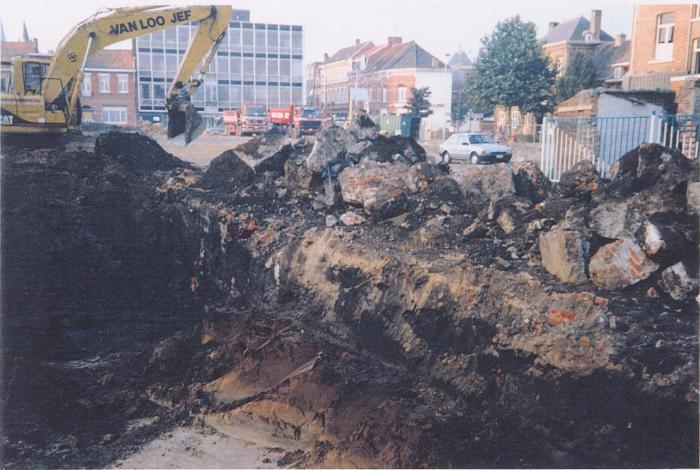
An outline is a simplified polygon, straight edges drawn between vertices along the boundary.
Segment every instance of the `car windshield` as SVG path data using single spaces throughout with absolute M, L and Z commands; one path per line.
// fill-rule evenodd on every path
M 469 136 L 469 140 L 471 144 L 492 143 L 493 143 L 493 139 L 490 135 L 482 134 L 475 134 Z
M 265 107 L 263 106 L 256 106 L 252 107 L 248 107 L 246 111 L 246 115 L 253 116 L 265 116 L 267 115 L 267 111 Z
M 317 110 L 313 109 L 306 109 L 302 110 L 302 117 L 307 118 L 315 118 L 319 117 Z

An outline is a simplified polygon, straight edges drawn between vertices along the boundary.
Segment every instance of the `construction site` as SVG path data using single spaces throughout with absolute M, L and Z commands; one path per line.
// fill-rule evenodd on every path
M 232 135 L 202 135 L 202 120 L 191 100 L 228 25 L 229 7 L 198 6 L 163 9 L 137 8 L 110 12 L 110 35 L 98 15 L 75 27 L 52 59 L 13 58 L 15 95 L 3 95 L 2 145 L 0 154 L 1 328 L 0 462 L 3 468 L 575 468 L 698 467 L 698 350 L 700 163 L 677 148 L 645 142 L 619 156 L 603 174 L 591 159 L 581 159 L 552 182 L 534 160 L 507 157 L 506 163 L 451 163 L 435 148 L 422 146 L 413 136 L 387 135 L 359 108 L 343 123 L 327 121 L 304 127 L 305 109 L 291 107 L 284 118 L 294 129 L 269 128 L 244 137 L 239 113 L 231 113 Z M 198 21 L 198 31 L 167 94 L 168 125 L 118 126 L 81 122 L 76 97 L 89 51 L 143 28 L 167 28 L 169 22 Z

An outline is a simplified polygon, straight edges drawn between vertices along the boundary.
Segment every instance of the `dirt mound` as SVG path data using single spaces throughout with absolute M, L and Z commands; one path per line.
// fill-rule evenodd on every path
M 288 146 L 280 139 L 266 158 L 253 158 L 263 141 L 247 156 L 235 149 L 222 154 L 201 177 L 196 169 L 185 171 L 154 149 L 166 168 L 104 148 L 97 153 L 34 151 L 3 157 L 3 323 L 6 390 L 3 399 L 7 466 L 105 466 L 166 428 L 198 422 L 281 449 L 278 465 L 337 467 L 562 467 L 697 466 L 698 431 L 697 218 L 694 214 L 697 163 L 660 147 L 643 146 L 624 157 L 608 181 L 583 163 L 552 186 L 535 165 L 456 166 L 450 174 L 420 160 L 412 142 L 357 135 L 331 125 L 326 134 Z M 351 158 L 373 147 L 403 148 L 400 158 Z M 255 162 L 274 161 L 282 153 L 283 167 L 255 168 Z
M 128 170 L 140 174 L 149 175 L 158 170 L 164 171 L 185 168 L 192 168 L 192 165 L 179 159 L 166 151 L 152 139 L 140 134 L 111 131 L 98 136 L 95 145 L 95 153 L 106 155 L 116 162 L 122 165 Z

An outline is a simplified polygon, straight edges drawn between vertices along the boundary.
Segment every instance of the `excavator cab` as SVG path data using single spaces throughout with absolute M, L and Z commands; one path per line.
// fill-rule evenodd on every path
M 2 85 L 1 110 L 3 128 L 11 128 L 15 134 L 59 134 L 67 132 L 66 124 L 69 118 L 67 101 L 63 92 L 50 104 L 46 103 L 41 93 L 44 82 L 51 79 L 47 73 L 50 63 L 47 58 L 17 56 L 12 59 L 8 74 L 3 77 Z

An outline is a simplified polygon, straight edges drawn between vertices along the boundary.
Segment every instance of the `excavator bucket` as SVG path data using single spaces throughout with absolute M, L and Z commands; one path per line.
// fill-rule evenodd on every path
M 167 132 L 168 138 L 173 138 L 183 134 L 185 146 L 195 139 L 204 131 L 203 120 L 192 104 L 186 104 L 184 108 L 176 106 L 168 110 L 168 115 L 169 119 Z

